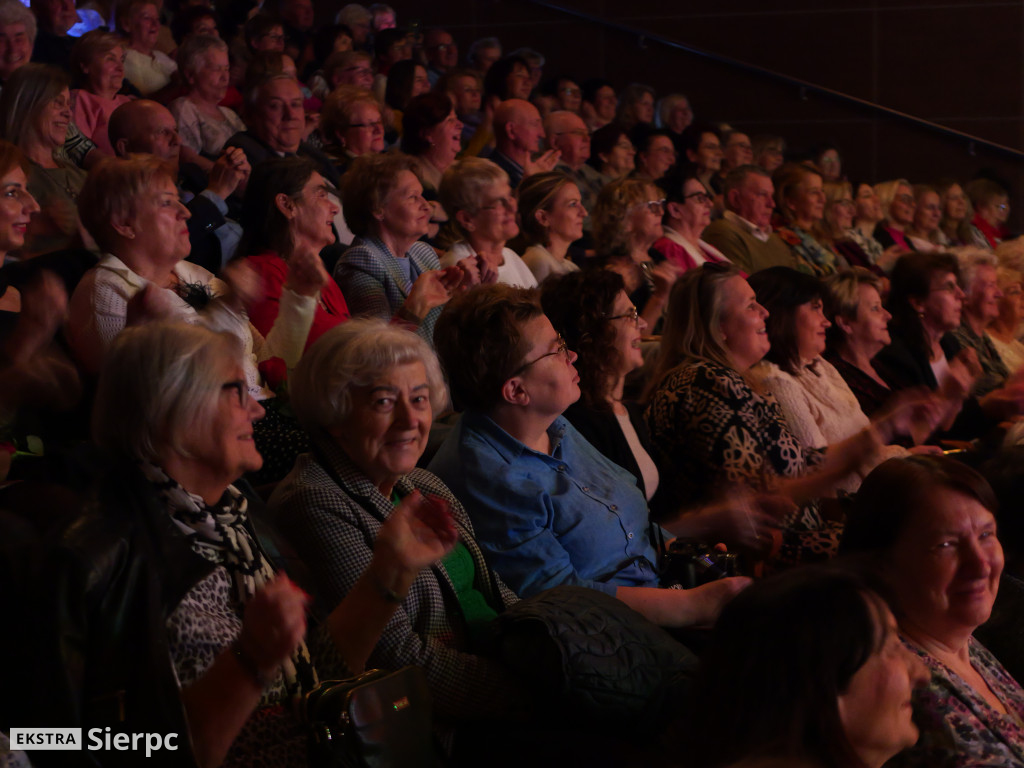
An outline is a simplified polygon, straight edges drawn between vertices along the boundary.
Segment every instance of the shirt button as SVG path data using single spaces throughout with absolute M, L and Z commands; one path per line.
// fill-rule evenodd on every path
M 610 507 L 609 507 L 611 511 L 617 511 L 617 505 L 612 504 Z
M 631 540 L 632 538 L 633 540 L 634 534 L 631 532 L 627 534 L 627 538 Z
M 565 472 L 567 468 L 565 465 L 559 465 L 557 469 L 560 472 Z
M 584 492 L 588 492 L 589 491 L 589 487 L 587 486 L 583 486 L 581 490 Z

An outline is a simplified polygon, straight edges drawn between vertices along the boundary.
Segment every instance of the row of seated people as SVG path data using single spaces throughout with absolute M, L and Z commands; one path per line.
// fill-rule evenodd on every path
M 544 167 L 572 150 L 534 156 L 545 129 L 535 105 L 507 93 L 494 108 L 496 157 L 456 159 L 464 130 L 452 102 L 423 94 L 401 117 L 434 121 L 401 136 L 409 156 L 379 153 L 385 142 L 326 158 L 307 143 L 304 95 L 292 74 L 272 74 L 247 89 L 253 116 L 238 148 L 212 159 L 187 208 L 180 202 L 182 159 L 175 115 L 154 102 L 138 98 L 111 111 L 107 137 L 115 153 L 151 152 L 155 157 L 97 163 L 74 194 L 74 162 L 66 162 L 69 102 L 58 73 L 29 64 L 6 78 L 0 110 L 32 166 L 6 145 L 4 253 L 22 250 L 35 225 L 55 213 L 106 255 L 80 282 L 58 258 L 39 261 L 63 272 L 72 296 L 63 333 L 86 381 L 99 372 L 92 436 L 114 459 L 97 505 L 76 520 L 46 557 L 25 603 L 35 666 L 59 677 L 25 705 L 24 713 L 112 724 L 119 716 L 94 704 L 124 690 L 133 724 L 170 723 L 191 734 L 193 755 L 203 764 L 303 763 L 303 737 L 282 702 L 316 678 L 413 663 L 427 670 L 441 731 L 483 750 L 488 726 L 516 730 L 536 704 L 529 689 L 474 644 L 476 632 L 513 604 L 559 584 L 583 585 L 612 595 L 654 623 L 673 628 L 710 624 L 747 580 L 728 579 L 690 590 L 659 589 L 659 527 L 682 540 L 724 541 L 769 571 L 835 556 L 845 525 L 831 498 L 854 490 L 882 458 L 904 457 L 882 465 L 857 547 L 909 568 L 889 574 L 902 637 L 934 670 L 916 701 L 928 725 L 918 745 L 898 758 L 920 766 L 958 757 L 1012 765 L 1020 750 L 1020 687 L 970 635 L 992 610 L 1003 564 L 984 483 L 958 466 L 926 456 L 941 437 L 980 438 L 1022 409 L 1014 364 L 992 374 L 996 320 L 1010 347 L 1018 339 L 1020 274 L 1000 274 L 990 256 L 930 254 L 897 183 L 892 204 L 874 203 L 872 238 L 886 208 L 894 246 L 885 258 L 823 257 L 824 168 L 781 167 L 775 179 L 740 162 L 717 191 L 700 164 L 667 177 L 638 153 L 641 175 L 603 179 L 589 207 L 587 183 Z M 917 739 L 905 703 L 926 677 L 900 646 L 872 587 L 846 579 L 843 617 L 857 621 L 855 660 L 821 673 L 786 671 L 823 698 L 829 738 L 783 740 L 751 712 L 729 736 L 705 727 L 667 759 L 721 765 L 745 757 L 803 758 L 811 764 L 878 765 Z M 12 325 L 10 401 L 33 386 L 72 400 L 76 371 L 57 354 L 39 354 L 64 318 L 60 285 L 43 276 L 6 290 Z M 306 637 L 306 596 L 275 571 L 249 526 L 248 499 L 231 485 L 241 476 L 278 481 L 268 512 L 309 570 L 322 618 Z M 715 193 L 734 214 L 748 186 L 767 220 L 751 240 L 783 243 L 784 263 L 745 262 L 739 247 L 706 248 Z M 251 271 L 213 261 L 208 272 L 184 260 L 196 248 L 196 206 L 206 200 L 224 222 L 200 231 L 206 238 L 235 222 Z M 828 575 L 806 570 L 808 584 L 767 580 L 726 615 L 756 617 L 774 587 L 799 602 Z M 132 569 L 111 575 L 123 600 L 94 607 L 105 580 L 84 578 L 127 536 Z M 725 621 L 726 663 L 707 667 L 715 688 L 758 632 Z M 880 703 L 864 694 L 865 678 L 882 663 L 904 670 L 907 684 Z M 350 118 L 349 135 L 383 133 L 381 108 L 343 91 L 338 106 L 362 103 L 369 116 Z M 448 410 L 447 387 L 462 416 L 437 452 L 426 453 L 433 417 Z M 643 366 L 644 331 L 663 322 L 664 333 L 653 369 L 627 389 L 627 378 Z M 591 147 L 572 118 L 552 112 L 547 137 Z M 358 241 L 332 264 L 321 256 L 335 241 L 340 216 Z M 995 231 L 1008 208 L 999 194 L 974 206 Z M 566 256 L 583 235 L 587 206 L 598 259 Z M 613 123 L 609 152 L 633 163 L 630 133 Z M 674 232 L 694 248 L 653 257 L 647 251 Z M 29 179 L 45 167 L 52 197 L 37 203 Z M 506 245 L 520 228 L 529 239 L 523 261 Z M 879 749 L 877 728 L 896 719 L 899 731 Z M 798 658 L 817 653 L 814 643 L 840 642 L 802 636 Z M 142 588 L 160 590 L 161 602 L 138 607 Z M 768 235 L 773 206 L 789 224 Z M 831 370 L 824 359 L 827 330 L 835 334 Z M 506 81 L 523 81 L 522 65 L 512 61 Z M 421 496 L 443 498 L 450 520 Z M 157 651 L 146 660 L 131 652 L 140 643 Z M 713 132 L 695 134 L 711 156 Z M 850 213 L 849 186 L 834 208 Z M 989 641 L 1009 666 L 1014 652 Z M 915 575 L 918 592 L 896 590 Z M 45 253 L 72 241 L 25 249 Z M 647 391 L 633 407 L 626 391 Z M 825 288 L 815 276 L 839 272 Z M 976 235 L 958 226 L 959 243 Z

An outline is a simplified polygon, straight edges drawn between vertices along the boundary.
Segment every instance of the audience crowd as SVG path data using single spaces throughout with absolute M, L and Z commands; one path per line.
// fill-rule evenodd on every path
M 319 20 L 310 0 L 90 2 L 0 0 L 0 591 L 5 598 L 0 685 L 0 766 L 57 765 L 61 754 L 7 748 L 11 727 L 65 727 L 182 734 L 164 764 L 211 766 L 366 765 L 353 740 L 325 763 L 297 706 L 323 681 L 413 666 L 426 680 L 435 739 L 422 765 L 620 765 L 738 767 L 1024 766 L 1024 535 L 1019 480 L 1024 468 L 1024 240 L 1009 229 L 1009 191 L 999 179 L 858 179 L 830 143 L 795 151 L 784 138 L 708 121 L 686 95 L 546 69 L 542 53 L 482 37 L 462 53 L 449 30 L 408 25 L 390 6 L 350 4 Z M 658 696 L 641 696 L 634 636 L 683 664 Z M 579 685 L 620 675 L 633 688 L 591 700 L 586 719 L 569 715 Z M 610 625 L 619 627 L 596 670 L 575 671 Z M 625 723 L 614 715 L 632 696 L 650 708 L 643 722 Z M 138 756 L 98 751 L 90 765 L 133 765 Z M 538 633 L 564 643 L 558 665 L 538 650 Z M 512 634 L 516 618 L 540 612 L 528 639 Z

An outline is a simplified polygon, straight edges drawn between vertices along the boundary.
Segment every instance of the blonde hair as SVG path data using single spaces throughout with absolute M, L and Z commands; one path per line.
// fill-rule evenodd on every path
M 630 236 L 625 225 L 633 207 L 647 201 L 649 196 L 648 189 L 655 189 L 658 197 L 663 197 L 659 189 L 650 182 L 631 178 L 622 178 L 604 186 L 599 194 L 591 215 L 592 223 L 593 239 L 599 254 L 605 256 L 628 253 Z
M 884 218 L 883 221 L 888 222 L 890 208 L 898 192 L 899 186 L 905 186 L 912 191 L 912 186 L 908 180 L 904 179 L 895 179 L 875 184 L 874 189 L 879 201 Z
M 465 211 L 472 215 L 478 213 L 484 192 L 493 186 L 508 181 L 508 174 L 493 162 L 479 157 L 467 157 L 453 163 L 443 174 L 438 191 L 439 202 L 449 217 L 440 241 L 449 245 L 467 237 L 467 233 L 458 221 L 456 214 L 460 211 Z

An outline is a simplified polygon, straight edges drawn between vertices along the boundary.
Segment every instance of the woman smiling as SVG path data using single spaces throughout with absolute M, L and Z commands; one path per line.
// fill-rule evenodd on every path
M 117 107 L 134 98 L 120 93 L 124 80 L 124 65 L 125 51 L 123 41 L 117 36 L 101 30 L 94 30 L 83 35 L 73 47 L 71 61 L 73 69 L 78 71 L 81 87 L 71 91 L 74 121 L 83 134 L 93 141 L 101 152 L 111 157 L 114 153 L 108 134 L 109 117 Z

